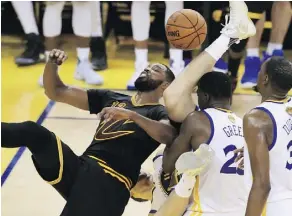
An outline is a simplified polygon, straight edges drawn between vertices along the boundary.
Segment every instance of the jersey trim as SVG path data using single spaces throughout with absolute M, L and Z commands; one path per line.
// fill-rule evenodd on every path
M 188 211 L 192 211 L 191 215 L 189 216 L 201 216 L 203 212 L 202 211 L 202 207 L 201 207 L 199 191 L 200 185 L 200 180 L 198 175 L 196 178 L 196 181 L 193 193 L 193 203 L 190 209 L 188 209 Z
M 59 169 L 59 173 L 57 179 L 50 181 L 47 182 L 51 185 L 59 184 L 58 183 L 62 180 L 63 174 L 63 170 L 64 164 L 63 155 L 62 144 L 60 138 L 56 136 L 56 141 L 58 150 L 59 162 L 60 164 Z
M 279 104 L 283 104 L 291 101 L 291 98 L 288 97 L 282 100 L 267 100 L 264 102 L 269 102 Z
M 214 109 L 227 113 L 232 113 L 232 111 L 227 109 L 216 107 Z
M 146 106 L 153 105 L 151 106 L 156 105 L 162 105 L 158 103 L 151 103 L 139 104 L 137 103 L 135 98 L 137 94 L 136 94 L 132 96 L 131 99 L 132 105 L 136 107 L 142 106 Z
M 97 163 L 101 166 L 105 173 L 109 174 L 120 181 L 120 182 L 124 183 L 124 184 L 129 191 L 133 186 L 131 179 L 130 179 L 116 171 L 110 167 L 108 166 L 106 162 L 96 157 L 91 155 L 86 155 L 89 157 L 97 161 Z
M 272 150 L 272 149 L 276 143 L 277 137 L 277 125 L 274 117 L 271 112 L 267 109 L 263 107 L 257 107 L 254 109 L 257 109 L 262 111 L 268 114 L 272 121 L 273 125 L 273 137 L 272 144 L 268 147 L 269 151 Z
M 212 141 L 214 134 L 214 123 L 211 117 L 207 112 L 203 110 L 202 112 L 208 117 L 210 123 L 211 129 L 211 133 L 209 138 L 207 142 L 206 143 L 206 144 L 210 144 L 211 140 Z

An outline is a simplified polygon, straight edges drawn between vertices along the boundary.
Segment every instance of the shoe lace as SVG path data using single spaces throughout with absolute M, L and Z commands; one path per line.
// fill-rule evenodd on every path
M 232 23 L 231 24 L 229 17 L 230 19 L 230 15 L 228 14 L 226 14 L 225 17 L 225 24 L 220 23 L 223 27 L 222 31 L 220 32 L 223 33 L 229 31 L 235 31 L 236 28 L 236 31 L 241 31 L 241 29 L 237 27 Z M 239 44 L 240 43 L 240 39 L 238 38 L 231 38 L 229 43 L 229 47 L 235 43 L 235 44 Z

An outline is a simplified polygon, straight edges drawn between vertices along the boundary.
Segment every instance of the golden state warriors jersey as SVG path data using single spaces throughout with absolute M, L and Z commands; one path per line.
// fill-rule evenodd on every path
M 209 215 L 215 216 L 220 215 L 240 216 L 244 216 L 248 194 L 248 190 L 245 186 L 244 177 L 244 171 L 238 168 L 235 159 L 238 156 L 233 151 L 243 147 L 245 142 L 243 132 L 242 119 L 238 117 L 232 112 L 227 110 L 216 108 L 210 108 L 202 111 L 206 114 L 210 122 L 211 128 L 211 135 L 207 143 L 214 150 L 215 154 L 214 158 L 207 170 L 198 176 L 193 193 L 193 197 L 189 206 L 184 215 L 187 216 L 200 216 Z
M 286 208 L 291 210 L 285 214 L 285 206 L 278 206 L 277 209 L 278 215 L 284 216 L 284 215 L 292 215 L 292 101 L 290 97 L 282 101 L 276 101 L 268 100 L 264 102 L 255 108 L 263 111 L 267 113 L 271 119 L 273 124 L 273 138 L 272 143 L 269 147 L 270 171 L 270 176 L 271 190 L 267 202 L 267 215 L 276 215 L 274 214 L 268 214 L 269 210 L 269 205 L 272 203 L 278 203 L 280 204 L 283 200 L 286 204 Z M 246 148 L 244 153 L 245 163 L 245 176 L 250 186 L 251 186 L 252 182 L 252 176 L 249 158 L 248 153 Z

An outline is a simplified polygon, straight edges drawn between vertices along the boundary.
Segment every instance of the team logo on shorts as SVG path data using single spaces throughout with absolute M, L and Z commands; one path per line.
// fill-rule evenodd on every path
M 286 112 L 290 115 L 292 115 L 292 107 L 287 107 L 286 110 Z
M 234 124 L 235 123 L 235 119 L 234 116 L 230 115 L 228 115 L 228 119 Z

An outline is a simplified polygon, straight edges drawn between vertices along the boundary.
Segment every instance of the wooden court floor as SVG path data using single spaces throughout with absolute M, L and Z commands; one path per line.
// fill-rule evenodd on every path
M 54 132 L 78 154 L 82 153 L 90 143 L 98 123 L 96 116 L 91 115 L 87 112 L 76 109 L 67 105 L 50 102 L 44 94 L 44 90 L 37 85 L 37 81 L 43 70 L 44 64 L 23 68 L 17 68 L 13 62 L 13 57 L 17 54 L 21 52 L 19 41 L 13 38 L 6 38 L 6 42 L 2 40 L 2 54 L 1 58 L 2 86 L 1 90 L 2 102 L 2 121 L 11 122 L 16 122 L 28 120 L 36 121 Z M 2 216 L 46 216 L 59 215 L 65 202 L 53 188 L 46 183 L 42 181 L 35 170 L 31 160 L 29 151 L 22 149 L 2 149 L 1 153 L 2 189 Z M 105 80 L 105 85 L 98 88 L 117 89 L 123 92 L 126 86 L 127 81 L 131 76 L 134 69 L 133 64 L 133 48 L 125 46 L 124 48 L 109 45 L 109 69 L 101 73 Z M 260 97 L 248 91 L 243 91 L 238 89 L 234 99 L 233 108 L 234 112 L 241 116 L 255 106 L 260 103 Z M 61 77 L 65 82 L 74 85 L 90 88 L 94 86 L 89 86 L 73 79 L 73 73 L 76 63 L 74 50 L 65 45 L 65 50 L 69 52 L 69 61 L 60 69 Z M 131 200 L 128 205 L 124 214 L 126 216 L 147 216 L 151 204 L 147 203 L 141 204 Z M 162 57 L 162 48 L 150 50 L 150 61 L 160 61 L 167 63 Z M 148 160 L 143 164 L 143 168 L 149 171 L 153 171 L 151 160 Z

